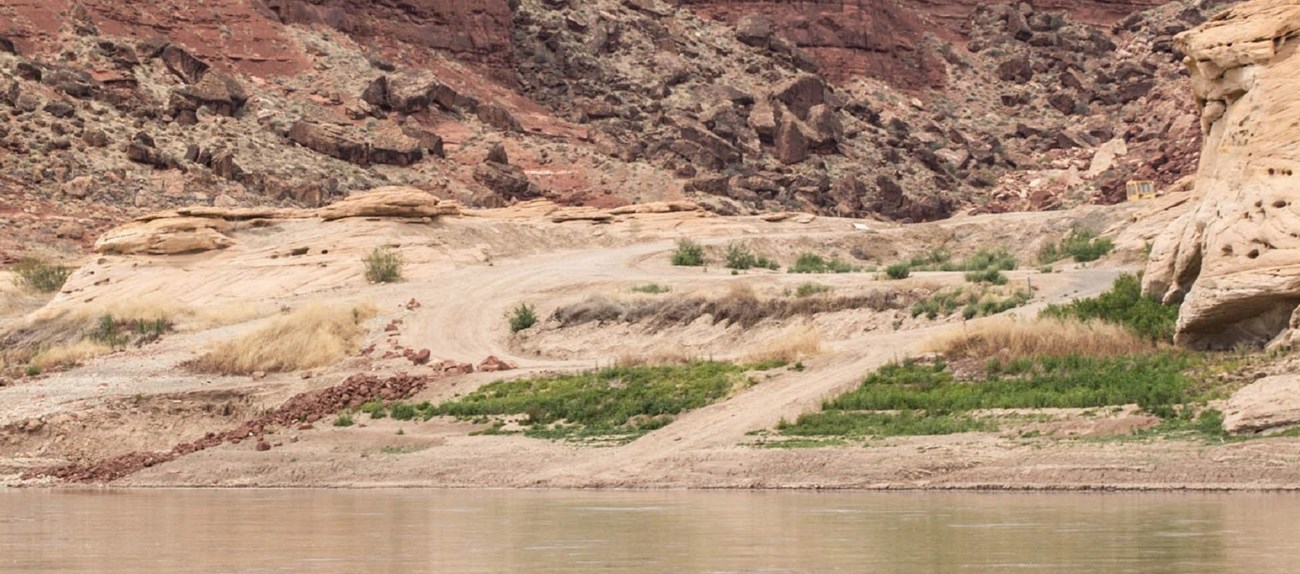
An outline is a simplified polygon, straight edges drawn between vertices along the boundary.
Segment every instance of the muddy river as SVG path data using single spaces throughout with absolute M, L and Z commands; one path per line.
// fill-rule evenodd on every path
M 1288 572 L 1300 564 L 1300 494 L 1023 494 L 735 492 L 640 492 L 444 490 L 109 490 L 87 491 L 0 490 L 0 572 L 132 573 L 641 572 L 1206 572 Z

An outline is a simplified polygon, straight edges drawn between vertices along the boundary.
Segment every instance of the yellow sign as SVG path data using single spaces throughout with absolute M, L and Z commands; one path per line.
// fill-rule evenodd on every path
M 1135 201 L 1153 199 L 1157 196 L 1155 189 L 1155 182 L 1150 180 L 1131 180 L 1126 183 L 1127 201 Z

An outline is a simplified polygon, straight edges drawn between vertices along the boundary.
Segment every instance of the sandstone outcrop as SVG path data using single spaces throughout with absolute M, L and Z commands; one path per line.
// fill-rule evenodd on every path
M 1206 139 L 1195 188 L 1201 203 L 1178 220 L 1155 242 L 1144 279 L 1144 291 L 1181 305 L 1176 341 L 1193 346 L 1221 347 L 1243 342 L 1265 342 L 1300 323 L 1295 315 L 1300 298 L 1300 186 L 1295 171 L 1300 169 L 1300 106 L 1295 104 L 1295 88 L 1300 79 L 1300 41 L 1300 2 L 1293 0 L 1251 0 L 1231 8 L 1200 27 L 1177 36 L 1178 49 L 1185 53 Z
M 1300 425 L 1300 403 L 1295 399 L 1300 396 L 1300 377 L 1293 375 L 1278 375 L 1261 379 L 1237 391 L 1227 402 L 1224 407 L 1224 430 L 1232 434 L 1257 433 Z
M 129 223 L 111 230 L 98 239 L 94 248 L 98 254 L 123 254 L 170 255 L 203 252 L 226 248 L 234 244 L 233 240 L 225 234 L 230 225 L 224 219 L 176 216 Z
M 317 214 L 327 221 L 351 217 L 437 217 L 447 215 L 457 215 L 461 212 L 459 206 L 453 202 L 443 201 L 431 194 L 415 188 L 400 186 L 390 186 L 352 195 L 340 201 L 317 210 Z

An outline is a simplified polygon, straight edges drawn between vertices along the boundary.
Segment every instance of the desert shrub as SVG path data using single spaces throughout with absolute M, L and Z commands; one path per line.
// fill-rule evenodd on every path
M 749 328 L 766 319 L 778 320 L 855 309 L 881 311 L 905 308 L 911 303 L 911 298 L 894 291 L 882 290 L 856 295 L 794 298 L 760 298 L 750 290 L 740 288 L 721 297 L 707 297 L 697 296 L 647 299 L 618 302 L 599 296 L 590 297 L 586 300 L 557 308 L 552 315 L 564 328 L 592 322 L 621 321 L 628 323 L 647 323 L 651 328 L 659 329 L 691 323 L 706 315 L 716 324 L 734 324 Z
M 256 371 L 280 372 L 322 367 L 332 364 L 345 356 L 364 331 L 363 322 L 374 315 L 375 309 L 369 306 L 330 306 L 322 304 L 312 304 L 271 320 L 269 324 L 234 340 L 220 343 L 189 365 L 198 371 L 228 374 L 249 374 Z
M 636 293 L 651 294 L 662 294 L 672 292 L 670 287 L 654 283 L 649 284 L 641 285 L 632 287 L 632 291 Z
M 333 423 L 333 426 L 340 427 L 348 427 L 352 426 L 356 423 L 351 416 L 346 413 L 342 413 L 337 416 Z
M 375 249 L 362 260 L 365 266 L 365 278 L 372 283 L 391 283 L 401 281 L 402 277 L 401 271 L 404 263 L 400 254 L 387 247 L 380 247 Z
M 779 264 L 775 261 L 763 256 L 756 255 L 748 249 L 736 243 L 732 243 L 728 245 L 725 257 L 727 268 L 735 270 L 746 270 L 754 268 L 762 268 L 774 270 L 779 269 Z
M 805 282 L 798 285 L 795 292 L 796 297 L 802 298 L 830 292 L 832 288 L 823 284 L 811 282 Z
M 836 258 L 826 259 L 819 255 L 811 253 L 802 253 L 797 258 L 795 264 L 789 268 L 789 273 L 804 274 L 847 273 L 859 271 L 859 268 Z
M 889 265 L 885 271 L 887 277 L 897 280 L 904 279 L 910 276 L 911 271 L 911 267 L 904 263 Z
M 1075 229 L 1059 242 L 1046 244 L 1038 253 L 1038 259 L 1041 264 L 1049 264 L 1062 259 L 1071 258 L 1080 263 L 1094 261 L 1110 252 L 1114 247 L 1112 239 L 1101 237 L 1097 237 L 1095 233 L 1084 229 Z
M 14 279 L 15 284 L 22 288 L 29 289 L 44 293 L 50 293 L 60 290 L 72 272 L 72 267 L 57 265 L 38 258 L 26 257 L 19 260 L 13 267 Z
M 1159 341 L 1172 341 L 1179 310 L 1177 305 L 1166 305 L 1155 299 L 1142 295 L 1140 278 L 1132 274 L 1122 274 L 1115 281 L 1110 290 L 1094 298 L 1078 299 L 1065 305 L 1051 305 L 1043 310 L 1042 317 L 1073 318 L 1085 321 L 1095 319 L 1123 326 L 1144 338 Z
M 516 333 L 534 326 L 537 322 L 537 318 L 534 307 L 526 303 L 522 303 L 514 308 L 509 318 L 509 326 L 512 333 Z
M 703 246 L 689 239 L 678 239 L 676 250 L 671 254 L 671 263 L 675 266 L 704 266 L 706 262 L 704 252 Z
M 964 274 L 966 282 L 981 283 L 987 283 L 995 285 L 1004 285 L 1008 282 L 1008 278 L 1003 274 L 1001 270 L 994 268 L 987 268 L 982 270 L 968 271 Z

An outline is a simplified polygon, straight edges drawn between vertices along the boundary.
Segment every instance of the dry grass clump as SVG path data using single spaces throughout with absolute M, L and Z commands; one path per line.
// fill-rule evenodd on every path
M 747 354 L 742 362 L 749 363 L 792 362 L 818 354 L 821 350 L 821 342 L 820 333 L 814 325 L 804 325 L 792 329 Z
M 664 366 L 681 365 L 701 361 L 700 357 L 688 354 L 681 346 L 664 346 L 645 354 L 625 353 L 619 355 L 616 360 L 615 365 L 619 367 Z
M 327 366 L 343 358 L 365 331 L 362 324 L 377 312 L 372 305 L 353 306 L 332 306 L 321 304 L 311 304 L 274 319 L 267 325 L 235 340 L 222 343 L 189 364 L 198 371 L 226 374 L 248 374 L 258 371 L 277 372 L 292 371 Z
M 169 326 L 178 317 L 189 312 L 174 302 L 137 298 L 129 300 L 52 311 L 44 310 L 0 333 L 0 370 L 34 364 L 43 370 L 51 367 L 72 365 L 88 358 L 113 351 L 114 343 L 100 336 L 107 317 L 114 327 L 143 323 L 151 325 Z M 120 343 L 125 344 L 137 339 L 125 332 Z
M 978 323 L 939 337 L 930 343 L 930 349 L 951 358 L 965 358 L 980 359 L 998 356 L 1008 358 L 1075 355 L 1093 357 L 1104 357 L 1129 355 L 1155 349 L 1155 344 L 1119 326 L 1095 321 L 1084 322 L 1071 319 L 1041 319 L 1030 321 L 1004 319 Z

